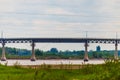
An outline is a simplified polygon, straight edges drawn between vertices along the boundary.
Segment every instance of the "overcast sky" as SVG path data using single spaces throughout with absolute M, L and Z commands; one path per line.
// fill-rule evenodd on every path
M 49 37 L 86 37 L 86 31 L 87 33 L 87 37 L 92 37 L 116 38 L 116 31 L 118 35 L 118 39 L 120 36 L 120 0 L 0 0 L 0 32 L 2 32 L 4 33 L 4 37 Z M 79 49 L 78 44 L 73 44 L 69 47 L 65 44 L 61 44 L 61 46 L 58 46 L 58 44 L 53 44 L 55 45 L 50 46 L 47 44 L 41 44 L 43 48 L 43 45 L 47 50 L 46 45 L 50 47 L 47 48 L 53 47 L 57 47 L 61 49 Z M 65 45 L 67 46 L 65 47 L 61 47 Z M 89 48 L 92 49 L 96 47 L 94 47 Z M 36 46 L 39 48 L 40 48 L 40 46 Z M 84 48 L 84 45 L 81 47 Z

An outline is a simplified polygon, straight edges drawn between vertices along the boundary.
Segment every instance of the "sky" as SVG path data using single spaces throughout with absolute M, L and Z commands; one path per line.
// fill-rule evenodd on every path
M 64 37 L 81 38 L 86 37 L 86 33 L 88 38 L 116 38 L 116 32 L 117 34 L 117 38 L 119 38 L 120 36 L 120 0 L 0 0 L 0 32 L 4 34 L 3 36 L 4 38 L 31 37 L 40 37 L 38 38 L 45 37 L 59 37 L 57 38 Z M 69 49 L 72 50 L 76 49 L 77 50 L 84 49 L 84 44 L 55 44 L 49 43 L 51 44 L 45 43 L 46 44 L 41 43 L 43 44 L 36 44 L 36 48 L 47 50 L 51 48 L 52 47 L 56 47 L 61 50 L 65 50 Z M 114 49 L 114 45 L 109 46 L 111 45 L 94 44 L 90 44 L 89 50 L 94 49 L 97 45 L 101 45 L 103 49 Z M 29 48 L 30 50 L 30 44 L 7 44 L 7 46 L 17 47 L 24 48 Z

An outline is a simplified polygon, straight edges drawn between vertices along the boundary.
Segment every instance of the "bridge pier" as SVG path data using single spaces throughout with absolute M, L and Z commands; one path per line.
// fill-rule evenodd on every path
M 84 47 L 85 45 L 85 50 L 84 61 L 88 61 L 89 60 L 88 55 L 88 43 L 86 41 L 85 43 Z
M 2 46 L 2 54 L 1 61 L 6 61 L 5 50 L 5 43 L 3 41 Z
M 32 47 L 32 55 L 30 60 L 33 61 L 35 61 L 36 60 L 34 47 L 35 47 L 35 43 L 33 41 L 31 45 Z
M 118 44 L 116 40 L 115 47 L 114 59 L 116 60 L 120 59 L 118 57 Z

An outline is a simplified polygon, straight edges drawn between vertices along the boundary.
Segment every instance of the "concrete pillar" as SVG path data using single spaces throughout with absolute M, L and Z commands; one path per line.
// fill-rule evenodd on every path
M 118 45 L 117 40 L 115 44 L 115 48 L 114 59 L 116 59 L 117 61 L 118 57 Z
M 84 61 L 88 61 L 89 60 L 88 55 L 88 43 L 86 41 L 85 43 L 84 47 L 85 45 L 85 50 Z
M 35 61 L 36 60 L 34 47 L 35 47 L 35 43 L 33 41 L 31 45 L 32 47 L 32 52 L 31 61 Z
M 1 61 L 6 61 L 5 50 L 5 43 L 3 41 L 2 46 L 2 54 Z

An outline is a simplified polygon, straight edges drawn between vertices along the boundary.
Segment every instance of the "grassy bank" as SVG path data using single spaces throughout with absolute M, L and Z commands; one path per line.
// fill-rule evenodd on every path
M 14 66 L 6 66 L 0 65 L 0 80 L 119 80 L 120 78 L 120 62 L 116 61 L 110 61 L 106 62 L 106 64 L 96 65 L 77 65 L 80 67 L 76 69 L 73 69 L 73 66 L 75 66 L 71 64 L 69 65 L 64 65 L 60 64 L 58 69 L 53 69 L 51 65 L 46 65 L 44 64 L 36 68 L 36 67 L 34 68 L 30 67 L 26 68 L 22 68 L 19 64 L 15 64 Z

